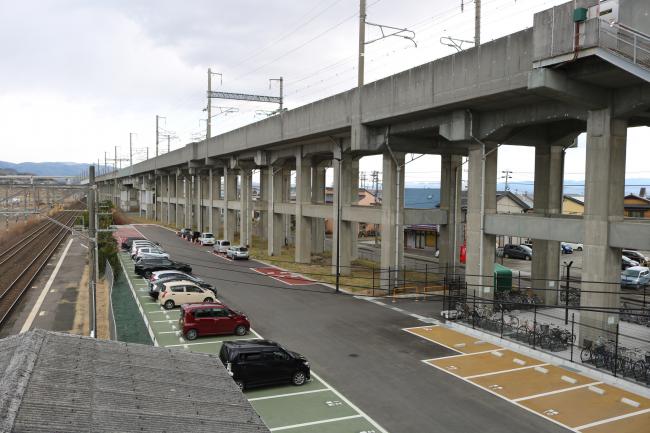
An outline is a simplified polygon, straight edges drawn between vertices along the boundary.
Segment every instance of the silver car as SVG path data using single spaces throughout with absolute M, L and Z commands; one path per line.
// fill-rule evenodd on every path
M 237 246 L 232 246 L 227 250 L 226 255 L 229 259 L 230 258 L 234 260 L 241 259 L 248 259 L 249 257 L 249 252 L 247 247 L 236 245 Z
M 647 267 L 638 266 L 634 266 L 624 270 L 621 274 L 621 286 L 628 288 L 640 289 L 646 286 L 650 285 L 650 269 Z
M 214 243 L 213 247 L 213 251 L 214 253 L 218 253 L 225 254 L 230 246 L 230 241 L 226 240 L 216 240 Z

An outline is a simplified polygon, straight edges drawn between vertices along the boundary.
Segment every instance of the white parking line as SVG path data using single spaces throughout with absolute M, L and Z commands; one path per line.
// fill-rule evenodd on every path
M 489 376 L 503 373 L 507 373 L 534 368 L 536 367 L 550 365 L 546 363 L 541 363 L 539 364 L 531 365 L 529 366 L 509 369 L 491 372 L 480 374 L 468 376 L 463 377 L 466 379 L 471 379 Z
M 311 390 L 307 391 L 290 393 L 275 395 L 261 397 L 253 398 L 248 399 L 249 402 L 279 398 L 290 397 L 300 395 L 316 393 L 327 391 L 331 390 L 327 388 L 323 388 L 321 389 Z
M 577 386 L 560 389 L 548 392 L 517 398 L 518 399 L 511 400 L 517 402 L 553 395 L 586 387 L 600 384 L 603 382 L 593 382 Z
M 286 426 L 279 427 L 268 429 L 271 431 L 279 431 L 316 425 L 327 423 L 342 421 L 359 418 L 363 415 L 352 415 L 350 416 L 335 418 L 333 418 L 322 420 L 297 424 Z
M 646 413 L 650 413 L 650 408 L 642 410 L 622 415 L 605 419 L 580 426 L 576 427 L 575 430 L 579 431 L 585 429 L 612 422 L 631 417 L 644 414 Z
M 167 345 L 162 346 L 164 347 L 170 347 L 189 346 L 199 345 L 212 344 L 218 344 L 223 342 L 219 340 L 217 341 L 203 342 L 189 343 L 177 344 Z

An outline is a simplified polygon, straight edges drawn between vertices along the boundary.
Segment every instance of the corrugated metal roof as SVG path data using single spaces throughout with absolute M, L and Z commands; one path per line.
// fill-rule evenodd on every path
M 247 433 L 270 432 L 234 383 L 217 357 L 185 351 L 109 341 L 39 330 L 0 340 L 0 431 L 20 432 L 174 432 L 178 431 Z

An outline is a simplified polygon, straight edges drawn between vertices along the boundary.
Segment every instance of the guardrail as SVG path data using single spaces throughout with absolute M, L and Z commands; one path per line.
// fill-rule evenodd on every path
M 601 20 L 599 26 L 599 46 L 606 49 L 612 53 L 648 70 L 650 70 L 650 37 L 637 32 L 619 24 L 611 24 L 607 21 Z

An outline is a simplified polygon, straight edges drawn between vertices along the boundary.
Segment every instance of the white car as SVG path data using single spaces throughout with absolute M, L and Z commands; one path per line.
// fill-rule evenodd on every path
M 139 250 L 143 248 L 158 248 L 158 246 L 150 242 L 146 242 L 148 243 L 140 243 L 136 244 L 134 243 L 131 250 L 131 256 L 134 260 Z
M 158 248 L 148 247 L 144 247 L 139 249 L 136 255 L 135 260 L 141 259 L 158 258 L 164 258 L 168 259 L 170 258 L 169 254 L 162 250 Z
M 215 243 L 215 238 L 213 234 L 208 232 L 203 232 L 205 233 L 201 233 L 200 237 L 198 238 L 198 242 L 202 245 L 214 245 Z
M 582 251 L 583 249 L 583 243 L 561 242 L 564 244 L 569 246 L 575 251 Z
M 207 303 L 216 302 L 216 298 L 213 292 L 209 290 L 200 288 L 194 282 L 183 280 L 178 280 L 165 283 L 159 295 L 158 299 L 160 305 L 169 310 L 175 307 L 183 304 L 196 303 Z
M 213 245 L 213 252 L 218 253 L 225 254 L 230 246 L 230 241 L 226 240 L 216 240 Z
M 227 250 L 226 255 L 227 257 L 233 259 L 231 260 L 244 259 L 248 259 L 249 257 L 249 253 L 248 248 L 238 245 L 234 245 L 236 246 L 232 246 Z

